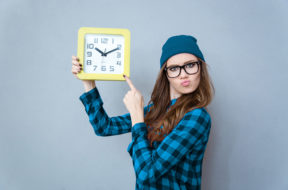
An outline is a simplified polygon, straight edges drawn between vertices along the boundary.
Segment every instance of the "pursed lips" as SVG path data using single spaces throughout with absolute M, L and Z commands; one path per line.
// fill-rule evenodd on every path
M 185 85 L 190 84 L 190 81 L 188 80 L 184 80 L 186 81 L 181 82 L 181 85 Z

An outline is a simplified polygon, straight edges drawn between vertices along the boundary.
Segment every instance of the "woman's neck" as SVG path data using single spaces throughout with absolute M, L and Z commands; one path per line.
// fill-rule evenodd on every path
M 181 96 L 181 94 L 176 91 L 175 90 L 174 88 L 170 86 L 170 96 L 171 100 L 172 100 Z

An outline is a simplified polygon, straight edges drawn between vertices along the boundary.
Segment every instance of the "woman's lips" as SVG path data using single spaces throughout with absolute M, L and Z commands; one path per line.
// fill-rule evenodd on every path
M 185 87 L 189 85 L 190 83 L 190 81 L 186 80 L 188 81 L 185 81 L 181 82 L 181 85 Z

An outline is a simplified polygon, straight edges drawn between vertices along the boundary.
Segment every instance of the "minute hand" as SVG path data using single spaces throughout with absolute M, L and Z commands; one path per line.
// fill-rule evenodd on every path
M 106 57 L 107 55 L 107 54 L 111 53 L 119 49 L 118 47 L 105 53 L 104 54 Z

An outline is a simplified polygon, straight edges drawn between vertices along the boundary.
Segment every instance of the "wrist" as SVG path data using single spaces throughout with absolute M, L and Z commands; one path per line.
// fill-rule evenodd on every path
M 144 122 L 144 113 L 143 112 L 139 112 L 135 114 L 131 114 L 132 127 L 133 125 L 134 127 L 134 124 L 142 122 Z
M 83 81 L 85 92 L 87 92 L 91 90 L 96 87 L 95 82 L 96 81 L 90 80 L 83 80 Z

